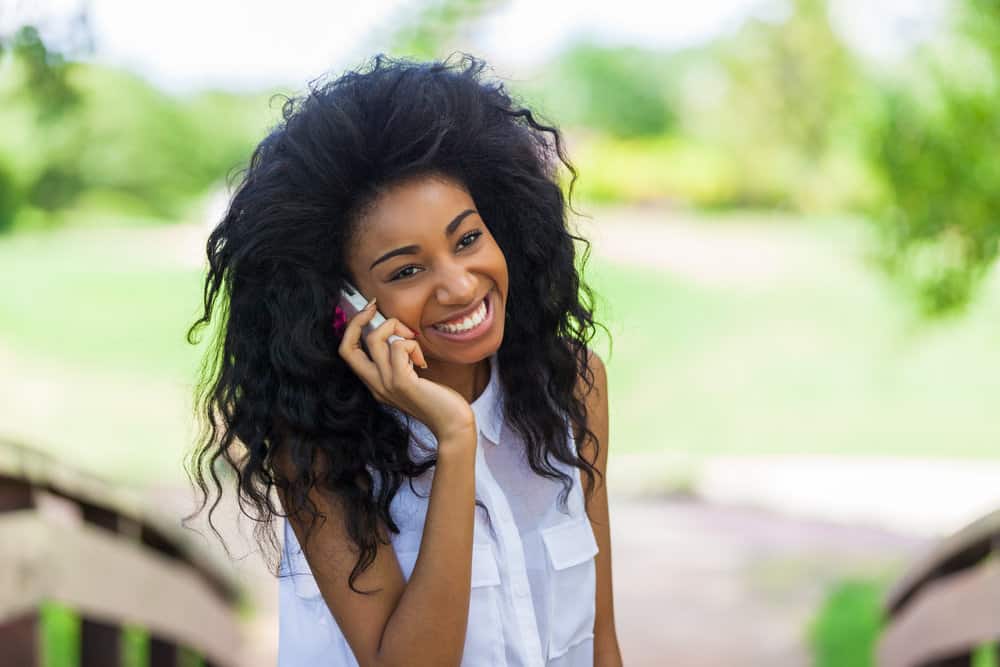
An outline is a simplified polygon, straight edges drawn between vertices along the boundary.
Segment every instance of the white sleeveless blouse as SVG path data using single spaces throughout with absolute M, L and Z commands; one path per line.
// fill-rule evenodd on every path
M 476 498 L 488 508 L 495 537 L 483 510 L 475 508 L 470 608 L 461 667 L 592 667 L 596 592 L 595 556 L 599 550 L 585 510 L 580 470 L 553 460 L 553 465 L 570 475 L 574 483 L 567 500 L 568 516 L 559 509 L 557 500 L 562 484 L 536 475 L 526 463 L 521 439 L 503 423 L 503 394 L 499 381 L 497 354 L 490 357 L 491 377 L 485 390 L 472 404 L 479 436 L 475 467 Z M 323 599 L 290 525 L 284 520 L 284 550 L 279 583 L 279 667 L 358 666 L 356 659 Z M 401 532 L 390 536 L 405 579 L 411 576 L 419 551 L 434 471 L 433 467 L 410 483 L 403 482 L 389 509 Z M 422 460 L 437 442 L 423 423 L 391 407 L 390 411 L 411 428 L 410 446 L 415 460 Z

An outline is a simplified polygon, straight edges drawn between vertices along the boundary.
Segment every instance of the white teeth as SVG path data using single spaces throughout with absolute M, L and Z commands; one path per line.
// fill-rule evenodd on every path
M 460 333 L 471 329 L 482 323 L 486 315 L 486 300 L 484 299 L 477 310 L 471 315 L 467 317 L 457 324 L 438 324 L 432 326 L 437 329 L 447 332 L 454 333 Z

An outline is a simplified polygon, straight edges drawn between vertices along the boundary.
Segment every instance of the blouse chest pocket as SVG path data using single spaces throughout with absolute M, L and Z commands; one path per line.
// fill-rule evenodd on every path
M 505 665 L 505 648 L 501 610 L 501 580 L 495 554 L 489 543 L 473 544 L 469 613 L 461 667 L 477 667 L 481 666 L 498 667 Z M 418 554 L 415 550 L 397 554 L 404 576 L 409 582 Z
M 547 659 L 552 660 L 564 654 L 575 645 L 593 636 L 596 607 L 596 568 L 594 558 L 598 551 L 598 546 L 589 520 L 585 517 L 571 519 L 562 523 L 539 530 L 548 556 L 549 600 L 548 638 L 545 638 Z

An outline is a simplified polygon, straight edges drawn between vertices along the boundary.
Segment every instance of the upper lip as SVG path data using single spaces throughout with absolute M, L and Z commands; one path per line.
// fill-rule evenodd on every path
M 482 297 L 483 298 L 478 299 L 470 306 L 447 317 L 435 322 L 434 324 L 440 324 L 453 321 L 458 319 L 462 319 L 476 311 L 483 302 L 486 296 Z

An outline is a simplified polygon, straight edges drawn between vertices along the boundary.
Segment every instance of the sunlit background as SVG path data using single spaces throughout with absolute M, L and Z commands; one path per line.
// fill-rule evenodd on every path
M 185 331 L 199 313 L 205 237 L 225 209 L 231 180 L 279 114 L 282 95 L 300 93 L 312 79 L 360 66 L 375 52 L 429 59 L 463 51 L 485 58 L 518 98 L 564 131 L 578 177 L 570 222 L 594 243 L 585 276 L 598 294 L 598 317 L 612 331 L 592 343 L 609 367 L 611 422 L 609 476 L 619 637 L 627 665 L 872 665 L 886 590 L 932 542 L 1000 505 L 1000 427 L 993 404 L 1000 395 L 1000 286 L 991 271 L 1000 230 L 1000 6 L 988 0 L 705 0 L 689 3 L 488 0 L 285 2 L 19 2 L 0 2 L 0 438 L 49 454 L 67 466 L 98 475 L 176 518 L 193 502 L 181 463 L 196 434 L 191 399 L 203 347 L 186 344 Z M 276 591 L 250 541 L 224 526 L 242 559 L 232 564 L 248 591 L 241 618 L 247 634 L 242 665 L 274 665 L 277 638 Z M 49 665 L 75 665 L 73 610 L 52 604 L 46 614 Z M 136 666 L 146 660 L 140 636 L 126 653 Z M 218 553 L 211 534 L 198 544 Z

